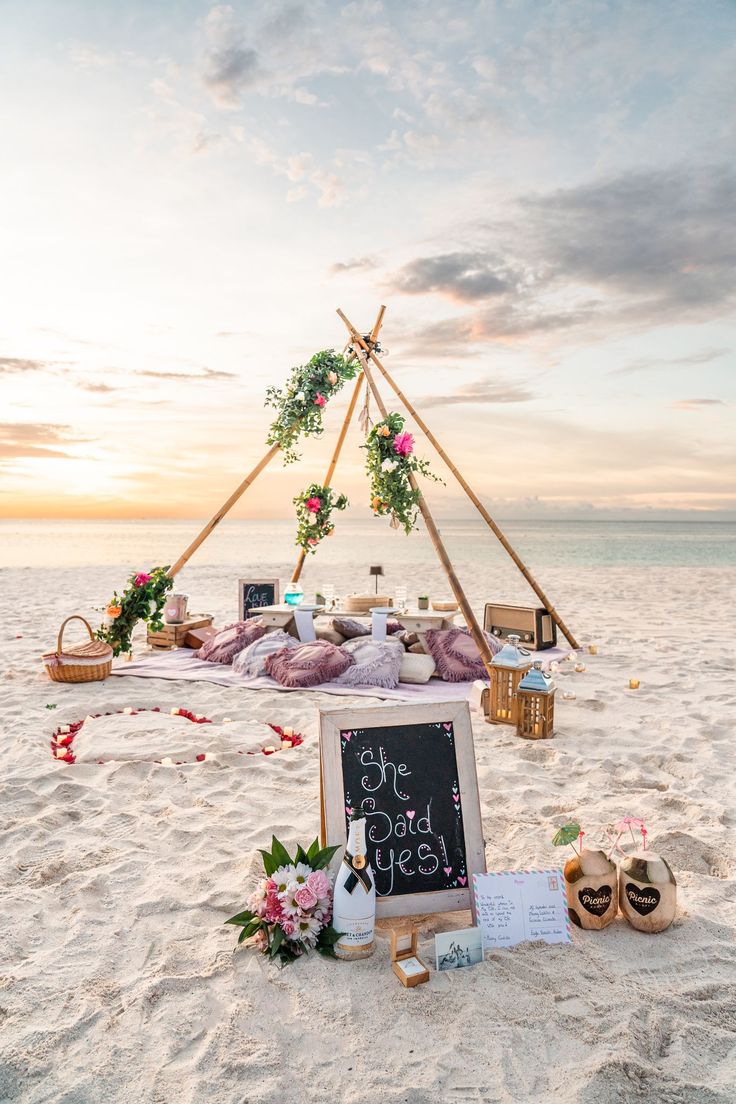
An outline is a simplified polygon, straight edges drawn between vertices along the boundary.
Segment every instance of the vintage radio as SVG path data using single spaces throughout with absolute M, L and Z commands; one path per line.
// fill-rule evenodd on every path
M 487 603 L 485 607 L 484 628 L 487 632 L 499 639 L 506 640 L 511 633 L 520 636 L 521 646 L 531 650 L 544 650 L 555 646 L 557 638 L 556 625 L 548 611 L 542 607 L 532 607 Z

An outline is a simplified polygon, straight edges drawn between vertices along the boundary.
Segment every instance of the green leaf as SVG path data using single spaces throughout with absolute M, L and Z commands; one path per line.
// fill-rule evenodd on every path
M 319 942 L 327 944 L 331 946 L 339 940 L 344 933 L 337 931 L 330 925 L 323 928 L 319 936 Z
M 311 863 L 313 869 L 317 870 L 327 867 L 332 859 L 336 852 L 340 850 L 340 845 L 326 847 L 317 853 Z
M 316 837 L 310 846 L 307 852 L 307 861 L 311 866 L 313 861 L 319 852 L 320 848 L 319 841 Z
M 572 822 L 559 828 L 552 839 L 553 846 L 564 846 L 573 843 L 578 837 L 580 833 L 580 824 Z
M 247 930 L 248 929 L 244 928 L 240 933 L 237 941 L 238 945 L 242 944 L 248 937 Z
M 304 850 L 301 845 L 298 845 L 295 856 L 294 860 L 295 864 L 302 863 L 308 864 L 308 858 L 307 854 Z
M 254 918 L 255 914 L 249 910 L 244 910 L 244 911 L 236 915 L 225 921 L 226 924 L 231 924 L 235 925 L 248 924 Z
M 271 957 L 274 957 L 278 952 L 285 937 L 283 930 L 279 925 L 274 930 L 272 938 L 270 942 L 269 953 Z
M 318 943 L 316 948 L 318 952 L 325 957 L 336 958 L 334 947 L 330 944 L 324 944 Z
M 274 835 L 272 838 L 271 854 L 276 864 L 275 869 L 279 867 L 291 865 L 292 861 L 288 853 L 285 848 L 278 839 Z
M 263 859 L 264 871 L 267 877 L 271 876 L 279 865 L 274 860 L 270 852 L 263 849 L 259 849 L 259 853 L 261 854 Z

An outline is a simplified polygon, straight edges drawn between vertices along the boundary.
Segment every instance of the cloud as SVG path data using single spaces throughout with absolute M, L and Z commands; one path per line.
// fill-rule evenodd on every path
M 410 260 L 390 279 L 389 290 L 410 295 L 433 294 L 477 308 L 473 314 L 437 324 L 448 337 L 469 342 L 535 334 L 584 326 L 639 328 L 675 321 L 701 321 L 724 316 L 736 298 L 736 222 L 727 216 L 736 206 L 736 173 L 726 165 L 703 165 L 628 172 L 609 179 L 517 199 L 503 223 L 477 223 L 466 228 L 465 237 L 474 242 L 471 249 L 430 254 Z
M 534 399 L 534 394 L 524 385 L 481 380 L 457 387 L 449 396 L 425 396 L 417 401 L 417 406 L 420 410 L 435 407 L 445 407 L 449 405 L 472 404 L 500 404 L 526 402 Z
M 637 373 L 642 371 L 679 368 L 684 367 L 697 367 L 711 362 L 731 352 L 729 347 L 715 347 L 702 350 L 699 352 L 669 359 L 647 358 L 641 358 L 630 363 L 613 369 L 609 374 L 614 375 L 624 375 Z
M 70 427 L 63 425 L 33 423 L 0 423 L 0 459 L 4 460 L 39 457 L 69 458 L 70 453 L 60 448 L 50 447 L 50 445 L 70 443 L 79 443 L 85 439 L 74 436 Z
M 255 86 L 262 75 L 262 64 L 257 51 L 245 43 L 245 27 L 237 19 L 233 10 L 229 5 L 218 5 L 211 9 L 205 20 L 206 47 L 203 66 L 202 79 L 217 106 L 228 109 L 238 108 L 243 91 Z
M 377 267 L 378 261 L 374 258 L 367 255 L 362 257 L 354 258 L 344 262 L 336 262 L 331 265 L 329 271 L 332 275 L 351 271 L 365 270 L 369 270 Z
M 39 371 L 46 368 L 46 362 L 33 359 L 4 357 L 0 357 L 0 375 L 9 374 L 22 373 L 32 371 Z
M 208 368 L 204 368 L 202 372 L 193 373 L 191 372 L 172 372 L 149 370 L 140 370 L 136 371 L 135 375 L 153 379 L 178 381 L 187 380 L 198 381 L 236 379 L 238 374 L 230 372 Z
M 722 400 L 711 398 L 693 398 L 675 401 L 672 405 L 674 409 L 689 411 L 693 411 L 714 406 L 722 406 L 726 404 Z

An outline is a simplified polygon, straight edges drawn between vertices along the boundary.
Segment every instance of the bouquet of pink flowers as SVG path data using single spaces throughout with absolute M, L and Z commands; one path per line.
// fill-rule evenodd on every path
M 248 908 L 225 922 L 242 928 L 237 943 L 247 940 L 259 950 L 286 965 L 312 948 L 327 956 L 334 957 L 334 945 L 340 934 L 332 928 L 332 885 L 326 869 L 338 847 L 320 848 L 316 839 L 306 852 L 299 844 L 293 861 L 284 847 L 274 835 L 270 851 L 261 849 L 265 875 L 247 901 Z

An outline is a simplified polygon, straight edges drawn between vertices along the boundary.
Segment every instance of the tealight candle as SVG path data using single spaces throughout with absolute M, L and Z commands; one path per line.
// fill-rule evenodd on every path
M 590 655 L 597 655 L 598 653 L 598 646 L 594 644 L 590 644 L 588 650 Z
M 294 730 L 290 727 L 284 727 L 282 730 L 283 736 L 290 738 L 294 735 Z
M 134 711 L 132 707 L 126 707 L 122 710 L 124 714 L 129 715 L 133 714 Z
M 58 746 L 56 749 L 56 758 L 61 759 L 66 755 L 68 750 L 66 746 Z
M 574 670 L 579 673 L 586 672 L 586 666 L 583 662 L 579 662 L 575 664 Z
M 563 699 L 568 700 L 576 700 L 576 693 L 571 690 L 564 690 L 562 695 Z
M 629 689 L 635 690 L 639 688 L 640 684 L 640 680 L 633 678 L 629 680 Z
M 232 723 L 232 719 L 228 717 L 227 717 L 223 719 L 223 723 Z
M 162 765 L 164 765 L 169 766 L 174 765 L 173 760 L 171 757 L 166 757 L 161 760 Z
M 59 734 L 68 734 L 70 731 L 70 726 L 68 725 L 64 725 L 59 727 Z
M 173 715 L 179 715 L 179 708 L 177 707 L 172 707 L 170 710 L 170 714 Z

